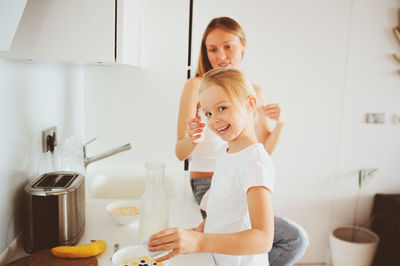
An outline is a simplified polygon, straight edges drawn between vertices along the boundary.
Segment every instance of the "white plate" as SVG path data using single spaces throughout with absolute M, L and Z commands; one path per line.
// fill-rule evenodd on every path
M 114 265 L 122 266 L 125 265 L 134 265 L 130 263 L 123 264 L 125 260 L 142 258 L 146 256 L 151 259 L 151 258 L 146 252 L 146 248 L 142 245 L 135 245 L 131 246 L 128 246 L 117 251 L 112 257 L 112 261 Z M 164 261 L 160 263 L 155 264 L 158 266 L 167 266 L 169 262 L 170 261 Z M 153 263 L 152 263 L 148 265 L 153 265 Z

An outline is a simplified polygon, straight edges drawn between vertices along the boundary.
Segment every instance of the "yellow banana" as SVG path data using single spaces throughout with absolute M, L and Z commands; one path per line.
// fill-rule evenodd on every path
M 102 253 L 106 248 L 106 242 L 101 240 L 91 240 L 92 243 L 84 245 L 74 246 L 60 246 L 52 248 L 51 251 L 54 256 L 62 258 L 84 258 L 98 255 Z

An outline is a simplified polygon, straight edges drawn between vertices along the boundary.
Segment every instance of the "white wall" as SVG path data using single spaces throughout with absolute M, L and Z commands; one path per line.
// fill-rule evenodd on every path
M 252 5 L 245 12 L 245 28 L 248 35 L 249 44 L 245 67 L 246 71 L 253 81 L 264 88 L 267 101 L 281 103 L 287 119 L 287 125 L 278 149 L 273 155 L 277 170 L 277 178 L 274 199 L 275 211 L 294 220 L 304 227 L 310 237 L 310 246 L 302 260 L 306 262 L 325 262 L 330 227 L 332 195 L 338 151 L 342 104 L 348 27 L 350 10 L 349 5 L 350 1 L 345 1 L 285 1 L 281 2 L 267 1 L 257 1 L 258 5 Z
M 253 82 L 264 87 L 267 102 L 280 102 L 287 118 L 287 124 L 280 144 L 273 156 L 278 176 L 274 198 L 275 211 L 300 223 L 309 232 L 310 244 L 302 262 L 325 262 L 327 255 L 329 233 L 334 226 L 351 223 L 357 188 L 357 170 L 363 167 L 377 167 L 379 171 L 362 192 L 362 202 L 358 218 L 360 222 L 368 218 L 374 193 L 400 193 L 400 185 L 398 181 L 400 151 L 399 124 L 390 124 L 391 114 L 400 114 L 398 101 L 400 94 L 399 76 L 396 72 L 400 67 L 391 57 L 392 52 L 399 53 L 400 49 L 393 36 L 392 29 L 398 23 L 396 17 L 400 2 L 396 0 L 309 0 L 297 1 L 293 0 L 273 1 L 254 0 L 245 5 L 243 1 L 203 1 L 195 1 L 194 53 L 197 58 L 201 34 L 211 17 L 228 15 L 234 17 L 242 24 L 247 35 L 248 43 L 243 68 Z M 101 164 L 89 166 L 93 169 L 100 166 L 114 168 L 142 168 L 145 160 L 161 160 L 167 162 L 167 168 L 179 168 L 183 166 L 174 156 L 174 149 L 179 98 L 185 79 L 187 32 L 187 0 L 163 2 L 146 1 L 146 19 L 144 23 L 143 54 L 146 62 L 144 68 L 89 66 L 85 68 L 86 86 L 86 139 L 99 136 L 97 143 L 91 144 L 89 152 L 95 153 L 126 142 L 132 142 L 133 150 L 106 160 Z M 385 112 L 387 117 L 386 125 L 364 124 L 364 115 L 368 112 Z
M 400 66 L 392 57 L 392 53 L 400 53 L 400 45 L 394 37 L 392 29 L 398 25 L 397 12 L 400 6 L 400 1 L 396 0 L 383 2 L 370 0 L 366 1 L 357 0 L 353 3 L 348 50 L 347 70 L 345 74 L 343 105 L 341 124 L 338 164 L 336 171 L 334 198 L 332 216 L 332 226 L 345 223 L 350 224 L 354 205 L 354 196 L 357 190 L 355 170 L 365 167 L 379 168 L 378 172 L 365 188 L 362 195 L 361 210 L 356 217 L 359 223 L 367 220 L 372 206 L 373 194 L 378 193 L 400 193 L 399 171 L 400 145 L 400 124 L 391 124 L 392 114 L 400 114 L 399 104 L 400 90 L 399 73 Z M 363 123 L 364 115 L 368 112 L 379 112 L 386 113 L 386 124 L 380 125 L 371 125 Z
M 0 183 L 0 254 L 10 244 L 22 229 L 22 220 L 21 211 L 22 190 L 28 179 L 36 177 L 38 173 L 41 155 L 41 131 L 52 126 L 57 126 L 58 139 L 60 144 L 64 138 L 73 135 L 82 136 L 83 128 L 83 121 L 82 117 L 83 109 L 83 72 L 81 66 L 67 65 L 52 63 L 29 62 L 20 60 L 0 59 L 0 118 L 1 123 L 0 140 Z
M 154 160 L 160 160 L 166 162 L 166 172 L 184 169 L 182 165 L 174 156 L 176 134 L 176 124 L 180 92 L 186 80 L 186 75 L 189 3 L 185 0 L 173 1 L 144 1 L 144 7 L 145 13 L 142 28 L 141 52 L 142 68 L 136 68 L 125 66 L 103 66 L 89 65 L 85 67 L 86 96 L 85 107 L 85 140 L 95 137 L 99 138 L 88 146 L 88 154 L 93 155 L 123 144 L 130 142 L 133 149 L 88 166 L 88 171 L 100 168 L 135 168 L 144 170 L 144 162 Z

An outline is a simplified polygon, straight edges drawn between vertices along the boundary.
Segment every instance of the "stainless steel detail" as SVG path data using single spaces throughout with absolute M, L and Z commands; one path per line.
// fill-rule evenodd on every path
M 33 188 L 56 188 L 54 187 L 61 188 L 68 188 L 71 183 L 75 180 L 75 178 L 79 176 L 78 174 L 66 174 L 62 172 L 56 172 L 58 173 L 43 174 L 41 178 L 32 185 Z
M 74 172 L 60 172 L 62 171 L 43 174 L 28 184 L 25 188 L 26 204 L 24 234 L 25 250 L 28 252 L 33 252 L 58 245 L 73 245 L 78 242 L 85 229 L 85 187 L 84 176 Z
M 113 149 L 103 153 L 93 156 L 89 157 L 87 156 L 86 147 L 89 143 L 90 143 L 97 139 L 95 138 L 83 145 L 84 167 L 85 165 L 85 169 L 89 164 L 94 162 L 111 156 L 127 150 L 131 149 L 131 145 L 129 143 L 119 147 Z
M 44 196 L 59 195 L 66 194 L 72 192 L 78 188 L 84 180 L 83 176 L 78 173 L 60 171 L 54 172 L 46 173 L 40 176 L 32 182 L 32 183 L 25 187 L 25 190 L 28 194 L 38 196 Z M 64 180 L 66 180 L 67 184 L 62 185 L 59 183 L 64 183 Z
M 59 230 L 59 240 L 70 240 L 75 238 L 73 237 L 79 235 L 82 228 L 80 227 L 82 220 L 85 221 L 85 199 L 84 195 L 85 191 L 84 182 L 80 187 L 77 193 L 73 193 L 65 194 L 59 196 L 58 200 Z M 71 243 L 65 243 L 66 245 L 73 244 Z

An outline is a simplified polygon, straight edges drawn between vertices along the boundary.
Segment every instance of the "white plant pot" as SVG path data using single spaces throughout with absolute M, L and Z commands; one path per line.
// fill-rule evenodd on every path
M 334 266 L 368 266 L 372 264 L 373 260 L 379 241 L 379 236 L 367 228 L 350 226 L 345 226 L 334 229 L 330 236 L 330 245 L 332 262 Z M 352 239 L 354 231 L 354 239 Z

